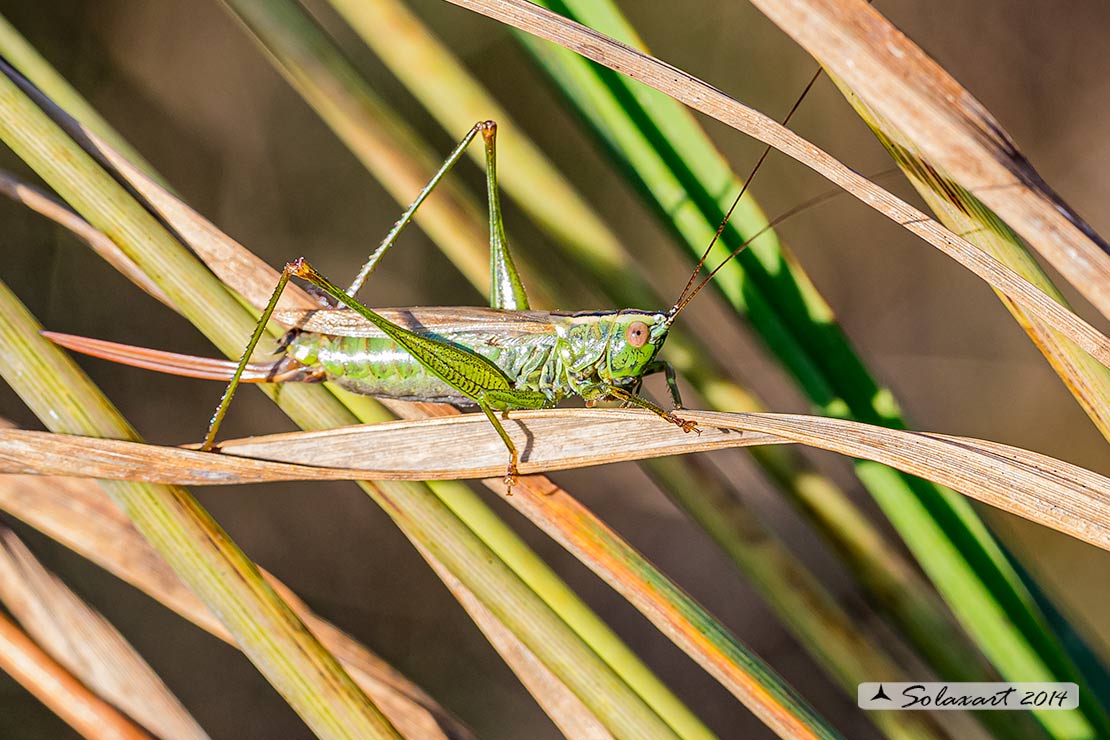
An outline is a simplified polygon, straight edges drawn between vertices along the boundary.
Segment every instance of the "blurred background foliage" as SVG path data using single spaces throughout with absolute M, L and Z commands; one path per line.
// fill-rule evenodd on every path
M 190 204 L 272 264 L 305 254 L 326 274 L 346 281 L 401 210 L 278 74 L 216 2 L 112 0 L 0 1 L 0 10 L 156 168 Z M 894 390 L 914 427 L 991 439 L 1047 453 L 1108 475 L 1105 442 L 990 291 L 963 269 L 848 198 L 793 219 L 781 230 L 871 368 Z M 481 737 L 555 737 L 555 729 L 394 526 L 349 484 L 294 485 L 197 490 L 200 499 L 254 559 L 281 577 L 321 613 L 374 649 L 473 727 Z M 1107 121 L 1110 93 L 1100 42 L 1110 26 L 1110 6 L 1009 0 L 881 1 L 881 10 L 961 80 L 1003 123 L 1044 176 L 1100 233 L 1110 232 Z M 848 737 L 874 737 L 875 730 L 817 669 L 710 541 L 629 465 L 555 476 L 764 657 Z M 101 609 L 133 642 L 213 737 L 308 737 L 308 731 L 243 657 L 59 546 L 20 527 L 43 560 Z M 18 206 L 0 200 L 2 277 L 50 329 L 205 355 L 213 352 L 186 322 L 145 296 L 72 238 Z M 410 4 L 486 84 L 624 240 L 636 246 L 667 243 L 671 238 L 606 161 L 517 42 L 501 26 L 434 0 Z M 812 73 L 815 64 L 748 4 L 693 0 L 682 5 L 626 2 L 621 7 L 654 53 L 776 118 L 784 114 Z M 770 736 L 769 731 L 620 598 L 556 545 L 487 493 L 486 497 L 705 722 L 724 738 Z M 1110 654 L 1110 601 L 1102 588 L 1110 554 L 991 510 L 987 519 L 1103 656 Z M 177 443 L 201 436 L 220 389 L 213 385 L 82 360 L 92 377 L 151 441 Z M 416 228 L 362 292 L 370 305 L 481 304 L 481 299 Z M 865 174 L 888 169 L 889 159 L 830 83 L 820 82 L 791 126 Z M 809 407 L 754 339 L 725 328 L 715 297 L 707 290 L 688 314 L 697 328 L 714 330 L 737 374 L 776 410 L 804 412 Z M 853 586 L 744 458 L 727 454 L 720 459 L 754 506 L 852 610 Z M 322 2 L 309 2 L 373 86 L 399 113 L 445 154 L 464 131 L 446 133 Z M 772 154 L 753 190 L 770 216 L 825 190 L 826 183 L 800 166 Z M 6 677 L 0 677 L 0 734 L 21 737 L 61 737 L 70 730 Z M 224 427 L 229 437 L 291 427 L 259 394 L 244 394 Z M 506 199 L 506 222 L 515 248 L 541 264 L 561 260 L 542 234 Z M 675 256 L 647 247 L 638 250 L 663 295 L 677 295 L 689 269 Z M 747 172 L 762 147 L 711 121 L 705 127 L 738 172 Z M 842 458 L 806 453 L 866 509 L 874 508 Z M 30 428 L 38 424 L 4 386 L 0 413 Z M 481 193 L 482 172 L 467 162 L 453 174 Z M 27 170 L 5 150 L 0 166 L 23 173 Z M 580 291 L 581 308 L 603 308 Z M 1091 317 L 1081 299 L 1068 292 L 1081 314 Z

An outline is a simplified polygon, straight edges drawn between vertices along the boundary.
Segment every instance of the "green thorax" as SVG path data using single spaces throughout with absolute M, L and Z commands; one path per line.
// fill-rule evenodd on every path
M 477 353 L 497 365 L 517 389 L 542 392 L 553 404 L 570 395 L 580 395 L 584 388 L 605 383 L 626 387 L 636 385 L 661 345 L 667 329 L 664 315 L 638 311 L 597 313 L 528 313 L 543 316 L 543 325 L 530 324 L 527 331 L 491 330 L 489 326 L 470 327 L 465 320 L 433 331 L 413 330 Z M 286 351 L 288 356 L 309 368 L 321 370 L 326 378 L 358 394 L 392 398 L 470 405 L 471 401 L 433 374 L 388 336 L 340 336 L 310 332 L 296 332 L 290 337 Z M 647 340 L 636 346 L 643 329 L 647 329 Z

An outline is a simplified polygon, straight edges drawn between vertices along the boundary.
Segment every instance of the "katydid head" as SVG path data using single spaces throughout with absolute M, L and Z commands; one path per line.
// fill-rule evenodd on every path
M 618 313 L 609 320 L 611 324 L 608 334 L 607 353 L 607 361 L 610 377 L 615 380 L 641 377 L 643 370 L 653 360 L 665 341 L 670 325 L 668 315 L 663 313 L 655 313 L 636 310 L 626 310 Z

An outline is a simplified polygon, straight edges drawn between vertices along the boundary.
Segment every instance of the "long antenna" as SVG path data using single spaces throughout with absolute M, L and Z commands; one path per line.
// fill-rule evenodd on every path
M 684 291 L 684 295 L 676 305 L 672 308 L 670 316 L 672 320 L 712 279 L 729 261 L 745 249 L 759 237 L 785 221 L 802 212 L 810 209 L 847 192 L 841 188 L 832 188 L 781 213 L 749 237 L 738 247 L 734 250 L 715 268 L 699 282 L 690 292 Z M 896 166 L 868 178 L 873 180 L 900 172 Z
M 740 191 L 732 203 L 705 250 L 671 311 L 672 316 L 678 312 L 680 304 L 685 305 L 686 293 L 690 290 L 703 267 L 712 249 L 719 239 L 743 196 L 747 191 L 754 177 L 761 167 L 773 148 L 768 144 L 764 149 L 748 177 L 744 181 Z M 787 124 L 822 74 L 823 69 L 819 67 L 782 121 L 783 127 Z M 732 254 L 738 254 L 740 249 Z

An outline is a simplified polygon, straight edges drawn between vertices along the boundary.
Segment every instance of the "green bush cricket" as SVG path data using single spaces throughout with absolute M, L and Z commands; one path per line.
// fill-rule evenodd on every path
M 696 425 L 638 395 L 644 376 L 664 372 L 675 411 L 683 407 L 673 367 L 656 357 L 676 316 L 715 275 L 720 266 L 694 285 L 707 256 L 701 259 L 676 303 L 668 311 L 625 310 L 570 313 L 532 310 L 508 249 L 503 227 L 496 178 L 496 123 L 484 120 L 471 129 L 392 228 L 346 290 L 325 278 L 302 258 L 288 263 L 238 363 L 196 357 L 47 332 L 47 337 L 73 350 L 134 366 L 193 377 L 228 380 L 228 385 L 212 418 L 201 449 L 214 451 L 217 432 L 240 383 L 333 381 L 349 391 L 378 397 L 476 406 L 484 412 L 510 452 L 505 481 L 510 491 L 517 474 L 519 455 L 500 418 L 512 410 L 550 408 L 566 397 L 579 396 L 589 405 L 608 399 L 647 409 L 687 432 L 697 431 Z M 491 281 L 490 308 L 440 307 L 371 310 L 354 296 L 413 217 L 417 209 L 480 133 L 484 139 L 490 219 Z M 279 313 L 278 320 L 290 328 L 280 344 L 281 357 L 272 363 L 249 362 L 287 283 L 293 276 L 303 279 L 346 308 Z M 726 259 L 725 263 L 755 238 L 756 234 Z

